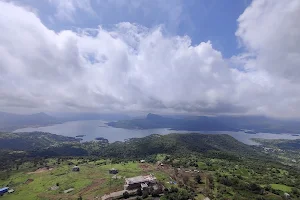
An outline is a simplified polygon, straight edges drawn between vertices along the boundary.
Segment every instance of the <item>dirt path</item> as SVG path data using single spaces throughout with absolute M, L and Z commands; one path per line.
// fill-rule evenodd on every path
M 88 186 L 81 190 L 78 194 L 83 196 L 85 194 L 89 192 L 91 192 L 98 189 L 99 185 L 105 182 L 105 179 L 96 179 L 98 180 L 94 180 L 91 185 Z
M 53 168 L 40 168 L 35 171 L 33 172 L 29 172 L 26 174 L 36 174 L 45 172 L 53 170 Z
M 148 164 L 142 163 L 143 164 L 139 164 L 139 166 L 144 172 L 153 171 L 154 169 L 154 167 L 153 166 Z

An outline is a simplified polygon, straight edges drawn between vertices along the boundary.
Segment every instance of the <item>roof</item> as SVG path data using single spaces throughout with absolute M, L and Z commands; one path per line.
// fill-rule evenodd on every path
M 71 189 L 64 190 L 64 193 L 68 193 L 74 190 L 74 188 L 69 188 Z
M 148 176 L 138 176 L 130 178 L 126 178 L 125 180 L 127 184 L 132 184 L 136 183 L 149 182 L 155 181 L 156 179 L 155 177 L 151 175 L 146 175 Z
M 79 168 L 79 166 L 75 166 L 72 168 Z
M 9 189 L 8 187 L 3 187 L 5 188 L 1 188 L 0 191 L 1 192 L 5 191 Z

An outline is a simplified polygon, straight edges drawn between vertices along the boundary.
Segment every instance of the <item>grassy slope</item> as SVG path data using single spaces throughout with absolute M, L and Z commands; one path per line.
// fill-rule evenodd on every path
M 279 184 L 270 184 L 273 189 L 274 189 L 280 190 L 286 192 L 291 192 L 291 187 L 285 185 Z
M 72 137 L 67 137 L 48 133 L 40 132 L 25 132 L 23 133 L 0 133 L 0 143 L 1 149 L 18 150 L 22 150 L 26 151 L 40 148 L 44 148 L 58 144 L 66 142 L 78 142 L 80 141 Z
M 18 171 L 14 172 L 8 180 L 0 180 L 0 186 L 4 186 L 10 183 L 11 188 L 15 189 L 15 193 L 13 194 L 4 195 L 1 199 L 6 200 L 18 200 L 53 199 L 59 197 L 63 199 L 77 199 L 80 194 L 85 198 L 98 196 L 100 197 L 105 194 L 115 190 L 119 190 L 123 188 L 124 180 L 123 178 L 118 180 L 110 179 L 111 175 L 108 174 L 108 169 L 115 168 L 119 170 L 118 176 L 129 177 L 144 174 L 154 173 L 158 179 L 163 180 L 167 179 L 168 176 L 164 173 L 160 171 L 153 171 L 154 167 L 152 166 L 146 171 L 139 167 L 139 163 L 135 163 L 131 162 L 126 164 L 117 164 L 97 165 L 97 162 L 93 162 L 80 164 L 80 172 L 72 172 L 71 170 L 73 165 L 68 165 L 66 161 L 52 170 L 36 174 L 27 174 L 28 170 Z M 55 185 L 59 183 L 59 189 L 55 191 L 48 190 L 50 187 Z M 63 191 L 70 188 L 74 188 L 75 190 L 68 194 L 63 194 Z M 34 181 L 28 184 L 24 184 L 27 179 L 34 179 Z M 76 164 L 76 159 L 72 161 Z M 92 189 L 85 189 L 89 187 Z

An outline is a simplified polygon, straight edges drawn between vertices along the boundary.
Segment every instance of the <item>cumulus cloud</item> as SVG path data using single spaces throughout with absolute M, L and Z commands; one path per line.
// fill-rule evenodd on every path
M 190 37 L 173 37 L 164 35 L 161 27 L 150 29 L 129 23 L 120 23 L 110 30 L 101 28 L 95 29 L 84 29 L 78 32 L 64 31 L 57 33 L 45 27 L 34 14 L 12 4 L 2 2 L 1 6 L 3 9 L 0 26 L 7 31 L 0 33 L 1 54 L 5 58 L 0 61 L 1 71 L 1 91 L 2 101 L 1 108 L 14 106 L 17 99 L 21 101 L 19 105 L 25 106 L 30 102 L 38 108 L 55 108 L 64 107 L 88 109 L 106 109 L 127 110 L 154 109 L 200 111 L 205 110 L 212 110 L 226 104 L 231 104 L 227 94 L 232 92 L 232 80 L 230 70 L 223 59 L 221 53 L 213 49 L 209 41 L 192 47 Z M 19 13 L 18 17 L 11 13 Z
M 300 84 L 300 28 L 300 2 L 296 0 L 285 0 L 281 1 L 263 0 L 255 0 L 244 12 L 238 19 L 238 28 L 236 35 L 240 42 L 241 46 L 245 48 L 246 52 L 232 59 L 238 61 L 248 73 L 243 78 L 245 81 L 241 84 L 243 88 L 249 79 L 256 79 L 255 82 L 259 81 L 262 91 L 258 88 L 247 88 L 248 94 L 254 95 L 252 99 L 254 103 L 252 106 L 256 110 L 265 113 L 280 116 L 299 116 L 300 96 L 299 84 Z
M 194 46 L 188 36 L 171 36 L 164 33 L 162 25 L 150 28 L 127 22 L 117 24 L 109 29 L 100 26 L 94 29 L 79 29 L 75 31 L 65 30 L 56 32 L 47 28 L 35 14 L 15 4 L 0 2 L 0 28 L 5 31 L 0 31 L 0 54 L 2 58 L 0 62 L 0 110 L 33 112 L 38 111 L 77 111 L 94 112 L 113 111 L 192 112 L 200 114 L 221 114 L 225 113 L 234 114 L 264 114 L 276 116 L 300 116 L 299 104 L 300 96 L 298 80 L 293 73 L 286 73 L 292 70 L 297 74 L 296 60 L 272 58 L 273 55 L 283 53 L 285 57 L 292 52 L 299 53 L 298 49 L 292 43 L 292 39 L 282 38 L 289 30 L 284 30 L 268 33 L 263 41 L 252 29 L 256 22 L 259 31 L 263 32 L 265 26 L 272 21 L 274 9 L 269 6 L 270 1 L 265 1 L 263 5 L 255 0 L 238 19 L 239 27 L 236 34 L 247 51 L 243 54 L 235 56 L 229 61 L 224 59 L 221 52 L 214 49 L 210 41 L 202 42 Z M 298 5 L 294 3 L 291 9 L 284 9 L 283 20 L 294 21 L 294 11 Z M 297 42 L 299 30 L 294 28 L 293 37 Z M 279 62 L 285 64 L 285 71 L 280 71 Z M 269 47 L 275 39 L 279 44 Z M 266 20 L 259 20 L 261 15 L 265 16 Z M 281 51 L 279 46 L 284 47 Z
M 265 0 L 261 1 L 255 0 L 245 11 L 239 18 L 238 21 L 239 25 L 236 34 L 245 48 L 255 56 L 255 62 L 253 62 L 247 67 L 267 70 L 274 75 L 288 79 L 291 81 L 300 81 L 299 74 L 300 76 L 300 21 L 298 20 L 300 17 L 300 1 L 296 0 L 287 0 L 279 1 Z

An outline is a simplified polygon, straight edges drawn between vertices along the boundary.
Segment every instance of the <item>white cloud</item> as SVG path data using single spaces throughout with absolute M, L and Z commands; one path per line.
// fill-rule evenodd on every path
M 232 92 L 232 81 L 230 71 L 223 59 L 221 53 L 213 49 L 210 42 L 203 42 L 196 46 L 191 46 L 190 37 L 170 37 L 163 34 L 160 27 L 149 29 L 128 23 L 121 23 L 110 31 L 100 28 L 96 30 L 84 30 L 80 33 L 69 31 L 64 31 L 56 33 L 46 28 L 34 14 L 12 4 L 1 3 L 1 8 L 5 11 L 1 13 L 0 27 L 7 31 L 0 33 L 1 54 L 6 56 L 0 62 L 1 76 L 2 108 L 13 107 L 18 98 L 21 102 L 18 105 L 26 105 L 32 103 L 39 109 L 57 109 L 63 107 L 72 107 L 86 109 L 108 109 L 133 110 L 148 109 L 179 110 L 209 111 L 230 103 L 231 99 L 226 95 Z M 11 14 L 19 12 L 18 16 Z
M 299 79 L 295 76 L 299 71 L 297 59 L 283 59 L 271 56 L 282 54 L 284 58 L 292 52 L 297 54 L 299 49 L 291 41 L 299 42 L 299 29 L 285 25 L 295 20 L 293 12 L 295 4 L 289 9 L 282 9 L 283 22 L 279 21 L 288 30 L 275 28 L 278 31 L 264 32 L 264 27 L 274 23 L 273 12 L 279 12 L 274 5 L 270 6 L 267 1 L 262 5 L 256 1 L 239 18 L 239 27 L 237 34 L 243 44 L 248 49 L 244 54 L 235 56 L 230 62 L 223 59 L 221 52 L 214 49 L 209 41 L 195 45 L 191 45 L 191 39 L 187 36 L 172 36 L 164 34 L 163 27 L 148 28 L 130 23 L 120 23 L 109 29 L 102 28 L 55 32 L 46 27 L 34 13 L 13 4 L 0 1 L 0 28 L 5 31 L 0 31 L 0 54 L 2 58 L 0 62 L 0 110 L 33 112 L 40 111 L 70 111 L 75 110 L 101 112 L 105 110 L 118 111 L 191 112 L 202 114 L 238 113 L 245 114 L 264 114 L 276 116 L 300 116 L 300 103 Z M 251 30 L 256 25 L 261 37 Z M 277 66 L 286 65 L 283 71 Z M 284 38 L 286 34 L 295 38 Z M 270 47 L 276 39 L 277 44 Z M 263 16 L 261 21 L 259 16 Z
M 94 15 L 95 13 L 92 7 L 91 2 L 90 0 L 47 0 L 56 7 L 56 13 L 55 15 L 58 19 L 63 20 L 74 22 L 74 17 L 76 13 L 80 11 L 84 11 L 86 13 Z
M 239 25 L 236 34 L 239 38 L 241 42 L 249 52 L 256 56 L 255 60 L 252 64 L 252 68 L 264 69 L 276 76 L 299 82 L 300 68 L 300 19 L 300 1 L 296 0 L 283 0 L 279 1 L 267 0 L 255 0 L 245 11 L 239 18 L 238 21 Z
M 262 87 L 253 87 L 245 88 L 249 95 L 253 95 L 252 102 L 252 107 L 257 111 L 278 116 L 299 116 L 300 112 L 299 108 L 300 104 L 300 74 L 300 20 L 300 1 L 296 0 L 284 0 L 280 1 L 264 0 L 255 0 L 244 12 L 238 19 L 238 29 L 236 33 L 241 44 L 248 51 L 242 55 L 234 57 L 234 60 L 240 62 L 248 72 L 241 78 L 245 80 L 240 86 L 245 87 L 249 78 L 256 83 Z

